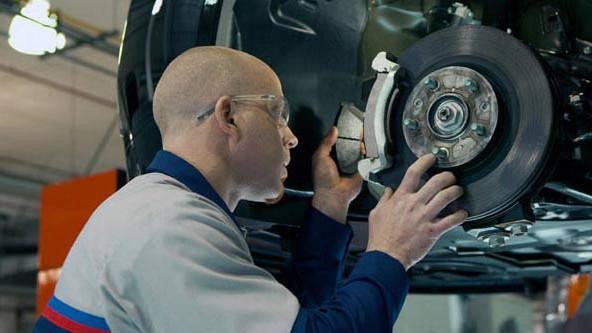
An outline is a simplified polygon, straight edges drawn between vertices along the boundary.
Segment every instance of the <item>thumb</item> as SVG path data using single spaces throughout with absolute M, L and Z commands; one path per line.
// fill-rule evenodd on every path
M 363 180 L 362 176 L 357 172 L 356 173 L 345 178 L 345 181 L 351 186 L 355 188 L 360 187 L 363 181 Z

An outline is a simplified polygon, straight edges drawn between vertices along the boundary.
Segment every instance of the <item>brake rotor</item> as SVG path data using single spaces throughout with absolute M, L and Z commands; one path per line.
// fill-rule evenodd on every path
M 411 46 L 399 57 L 399 64 L 405 71 L 405 77 L 401 85 L 401 94 L 392 100 L 387 116 L 387 138 L 395 149 L 392 167 L 380 173 L 381 183 L 396 187 L 406 169 L 421 155 L 431 152 L 438 156 L 437 171 L 448 170 L 454 172 L 465 193 L 453 208 L 461 207 L 469 212 L 468 222 L 495 219 L 512 207 L 540 182 L 552 141 L 553 101 L 550 85 L 541 64 L 527 46 L 512 36 L 492 27 L 470 25 L 445 29 L 429 35 Z

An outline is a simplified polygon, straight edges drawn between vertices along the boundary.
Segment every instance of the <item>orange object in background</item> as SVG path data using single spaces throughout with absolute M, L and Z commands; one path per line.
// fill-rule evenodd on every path
M 568 289 L 567 300 L 567 318 L 572 319 L 576 313 L 579 307 L 586 295 L 590 292 L 592 279 L 590 275 L 584 274 L 579 275 L 575 275 L 571 277 Z
M 38 253 L 39 269 L 37 283 L 37 297 L 36 310 L 37 316 L 41 313 L 52 295 L 63 264 L 70 249 L 84 225 L 97 207 L 125 183 L 125 173 L 120 170 L 111 170 L 106 172 L 86 177 L 66 181 L 43 187 L 41 194 L 40 225 L 39 230 L 39 249 Z

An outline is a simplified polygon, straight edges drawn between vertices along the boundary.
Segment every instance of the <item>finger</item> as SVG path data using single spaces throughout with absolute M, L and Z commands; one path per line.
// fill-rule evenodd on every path
M 463 192 L 462 187 L 456 185 L 447 188 L 442 191 L 438 192 L 433 198 L 426 206 L 426 215 L 430 220 L 436 217 L 444 208 L 457 199 L 462 196 Z
M 362 155 L 362 156 L 366 156 L 367 152 L 366 147 L 364 141 L 364 131 L 362 128 L 359 139 L 360 143 L 360 151 Z
M 384 191 L 377 205 L 389 200 L 392 196 L 394 192 L 392 188 L 388 186 L 386 186 Z
M 459 210 L 443 218 L 437 222 L 435 222 L 435 226 L 437 230 L 438 235 L 441 235 L 452 229 L 457 226 L 461 225 L 465 220 L 468 216 L 467 211 L 463 210 Z
M 416 161 L 408 168 L 406 173 L 397 190 L 406 193 L 414 193 L 417 189 L 421 179 L 421 177 L 429 168 L 433 166 L 436 161 L 436 157 L 432 154 L 427 154 L 422 156 Z
M 317 150 L 315 154 L 318 157 L 325 156 L 329 156 L 330 153 L 332 148 L 336 141 L 337 140 L 338 132 L 337 128 L 334 125 L 322 141 Z
M 421 187 L 417 193 L 420 201 L 424 203 L 428 203 L 435 195 L 444 189 L 452 185 L 456 182 L 456 178 L 453 173 L 447 171 L 438 174 L 432 177 Z

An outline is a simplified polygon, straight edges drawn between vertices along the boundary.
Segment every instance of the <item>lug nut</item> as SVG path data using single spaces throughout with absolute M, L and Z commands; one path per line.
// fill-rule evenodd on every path
M 449 152 L 447 148 L 443 147 L 436 147 L 436 146 L 432 148 L 432 154 L 434 154 L 439 160 L 447 159 L 449 155 Z
M 583 49 L 583 53 L 586 55 L 591 55 L 592 53 L 592 47 L 588 46 L 585 46 Z
M 435 80 L 431 78 L 427 78 L 424 82 L 424 84 L 428 89 L 432 91 L 436 91 L 438 89 L 439 85 L 438 81 Z
M 423 102 L 422 100 L 418 98 L 419 99 L 415 99 L 414 102 L 414 106 L 417 108 L 419 108 L 423 106 Z
M 476 93 L 479 89 L 479 88 L 476 82 L 472 81 L 474 80 L 467 79 L 466 81 L 465 79 L 465 87 L 470 91 L 473 93 Z
M 406 128 L 413 131 L 417 130 L 419 127 L 419 125 L 417 121 L 412 119 L 405 119 L 403 123 L 405 128 Z
M 476 134 L 480 136 L 484 136 L 486 133 L 485 127 L 482 125 L 476 123 L 472 123 L 470 127 L 472 131 L 476 133 Z

